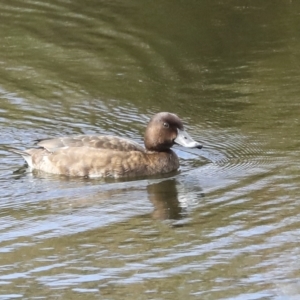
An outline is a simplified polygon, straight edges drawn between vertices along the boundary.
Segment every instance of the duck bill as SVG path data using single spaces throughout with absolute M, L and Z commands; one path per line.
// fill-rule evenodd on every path
M 174 141 L 175 143 L 188 148 L 196 148 L 201 149 L 202 147 L 202 145 L 194 140 L 188 133 L 184 130 L 177 129 L 178 133 L 176 138 Z

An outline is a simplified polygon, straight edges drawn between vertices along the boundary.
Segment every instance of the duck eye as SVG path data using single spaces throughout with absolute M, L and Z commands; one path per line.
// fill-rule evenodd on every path
M 165 122 L 164 121 L 163 125 L 165 128 L 169 128 L 169 124 Z

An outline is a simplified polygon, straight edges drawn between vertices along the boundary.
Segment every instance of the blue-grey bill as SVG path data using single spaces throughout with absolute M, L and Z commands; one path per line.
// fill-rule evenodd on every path
M 201 149 L 202 147 L 202 145 L 198 142 L 193 139 L 187 132 L 183 130 L 177 129 L 178 133 L 176 138 L 174 141 L 175 143 L 188 148 L 196 148 Z

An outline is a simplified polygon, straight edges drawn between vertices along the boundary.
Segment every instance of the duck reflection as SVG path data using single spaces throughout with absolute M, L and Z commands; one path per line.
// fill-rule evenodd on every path
M 203 196 L 203 192 L 194 176 L 182 176 L 178 178 L 165 178 L 150 180 L 133 181 L 113 180 L 104 180 L 86 179 L 81 177 L 77 178 L 72 178 L 64 176 L 45 173 L 40 171 L 36 171 L 32 174 L 27 172 L 26 168 L 22 168 L 14 172 L 14 179 L 19 179 L 25 176 L 33 176 L 37 178 L 45 179 L 47 190 L 51 190 L 45 196 L 49 201 L 51 198 L 51 207 L 68 208 L 78 208 L 89 207 L 93 205 L 100 205 L 105 202 L 114 200 L 114 206 L 117 212 L 119 208 L 118 203 L 124 208 L 124 199 L 130 199 L 133 201 L 148 198 L 155 208 L 151 213 L 152 218 L 160 220 L 178 220 L 186 218 L 191 211 Z M 129 206 L 131 201 L 128 200 Z
M 154 210 L 152 214 L 153 218 L 162 220 L 167 219 L 172 219 L 177 220 L 187 216 L 187 212 L 188 202 L 192 201 L 199 198 L 199 194 L 197 191 L 193 190 L 186 191 L 184 186 L 175 179 L 173 178 L 156 183 L 148 185 L 147 189 L 148 193 L 149 199 L 154 205 Z M 197 190 L 200 188 L 198 186 Z

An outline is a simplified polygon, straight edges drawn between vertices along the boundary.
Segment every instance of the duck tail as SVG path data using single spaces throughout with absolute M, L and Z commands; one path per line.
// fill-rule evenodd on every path
M 32 157 L 30 153 L 23 151 L 22 151 L 15 149 L 11 148 L 7 150 L 14 153 L 15 153 L 23 157 L 24 159 L 31 168 L 32 166 Z

